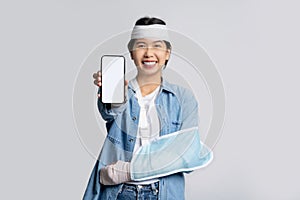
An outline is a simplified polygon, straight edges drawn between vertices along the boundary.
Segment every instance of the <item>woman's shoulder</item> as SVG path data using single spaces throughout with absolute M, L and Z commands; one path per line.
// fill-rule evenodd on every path
M 169 81 L 164 80 L 163 85 L 162 87 L 168 91 L 173 93 L 178 98 L 182 100 L 190 100 L 195 99 L 194 95 L 191 89 L 178 84 L 167 82 Z

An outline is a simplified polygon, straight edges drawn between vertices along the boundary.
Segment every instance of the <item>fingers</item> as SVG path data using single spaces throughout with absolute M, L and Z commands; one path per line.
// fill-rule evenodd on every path
M 109 166 L 107 166 L 103 168 L 100 171 L 100 182 L 105 185 L 113 185 L 113 181 L 110 175 L 111 173 L 112 168 Z
M 94 79 L 98 76 L 97 73 L 94 73 L 93 76 Z
M 96 79 L 98 80 L 94 80 L 94 84 L 100 87 L 101 87 L 102 83 L 100 78 L 100 80 Z
M 93 82 L 96 86 L 101 87 L 102 86 L 101 77 L 101 73 L 102 72 L 98 71 L 97 72 L 93 74 L 94 81 Z M 98 93 L 97 95 L 99 99 L 101 95 Z
M 101 87 L 102 84 L 101 79 L 101 72 L 99 71 L 93 74 L 94 81 L 94 84 L 99 87 Z
M 116 163 L 103 167 L 100 171 L 100 182 L 105 185 L 114 185 L 130 181 L 131 180 L 130 175 L 130 162 L 118 161 Z
M 97 72 L 93 74 L 93 78 L 101 77 L 101 73 L 102 72 L 98 71 Z

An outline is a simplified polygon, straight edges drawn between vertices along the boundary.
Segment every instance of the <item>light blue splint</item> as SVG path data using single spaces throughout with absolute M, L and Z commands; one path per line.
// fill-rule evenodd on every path
M 141 181 L 154 178 L 165 176 L 179 172 L 186 172 L 194 170 L 200 168 L 204 167 L 210 163 L 213 158 L 213 154 L 211 150 L 200 141 L 200 135 L 199 137 L 198 127 L 193 127 L 195 128 L 186 129 L 163 136 L 153 141 L 148 144 L 141 147 L 133 156 L 130 167 L 131 179 L 135 181 Z

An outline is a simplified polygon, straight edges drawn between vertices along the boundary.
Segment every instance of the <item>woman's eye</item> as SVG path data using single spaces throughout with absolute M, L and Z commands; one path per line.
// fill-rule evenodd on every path
M 143 44 L 139 44 L 138 43 L 137 48 L 145 48 L 147 46 Z

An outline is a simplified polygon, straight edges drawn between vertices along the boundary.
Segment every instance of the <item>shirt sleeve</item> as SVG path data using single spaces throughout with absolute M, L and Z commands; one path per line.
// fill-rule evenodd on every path
M 88 184 L 83 197 L 83 200 L 100 199 L 101 197 L 101 193 L 100 174 L 100 170 L 103 166 L 99 161 L 98 159 L 94 167 L 89 180 L 88 183 Z
M 110 121 L 114 120 L 116 116 L 124 111 L 127 105 L 127 98 L 126 98 L 124 103 L 117 104 L 103 103 L 101 100 L 101 98 L 98 98 L 97 104 L 99 113 L 101 114 L 102 118 L 106 121 Z M 101 91 L 99 87 L 98 94 L 101 94 Z
M 182 95 L 182 101 L 181 103 L 182 107 L 181 112 L 182 110 L 182 124 L 181 129 L 185 129 L 194 127 L 198 127 L 199 117 L 198 111 L 199 107 L 198 108 L 198 103 L 192 92 L 188 90 L 185 90 Z

